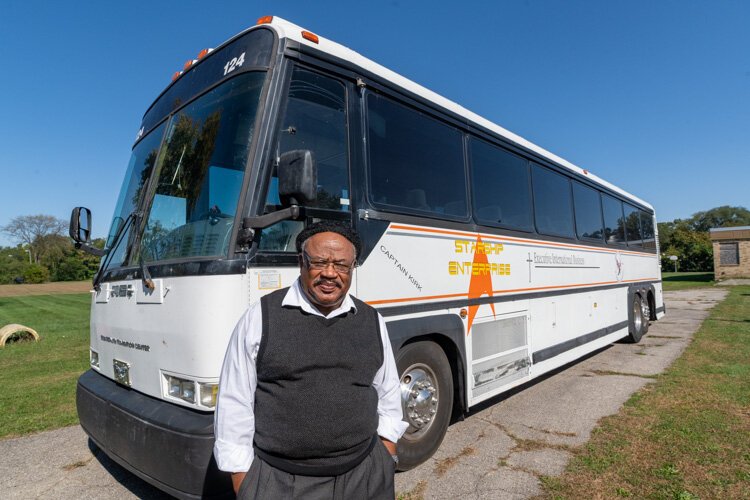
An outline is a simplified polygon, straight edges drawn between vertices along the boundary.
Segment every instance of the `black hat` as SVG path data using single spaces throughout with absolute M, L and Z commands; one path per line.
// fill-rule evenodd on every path
M 356 256 L 360 256 L 362 243 L 360 238 L 356 231 L 348 224 L 339 221 L 325 220 L 321 220 L 310 225 L 304 229 L 297 235 L 296 242 L 296 248 L 298 253 L 302 253 L 302 245 L 304 241 L 316 234 L 326 232 L 331 232 L 339 234 L 351 242 L 355 249 Z

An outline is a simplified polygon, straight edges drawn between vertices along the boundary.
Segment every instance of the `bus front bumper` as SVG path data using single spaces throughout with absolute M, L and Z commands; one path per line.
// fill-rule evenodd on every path
M 212 452 L 214 440 L 213 429 L 213 414 L 207 414 L 164 402 L 124 387 L 90 369 L 78 379 L 76 402 L 81 426 L 95 444 L 113 460 L 143 480 L 176 497 L 187 499 L 233 497 L 230 475 L 218 470 Z

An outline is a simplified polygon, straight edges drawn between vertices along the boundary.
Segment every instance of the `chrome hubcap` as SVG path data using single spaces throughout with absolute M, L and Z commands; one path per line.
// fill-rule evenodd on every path
M 410 426 L 407 432 L 409 437 L 416 438 L 425 433 L 430 427 L 437 412 L 438 402 L 438 389 L 435 375 L 429 367 L 421 364 L 409 366 L 401 378 L 401 394 L 404 417 Z
M 642 326 L 642 302 L 638 300 L 634 300 L 633 306 L 633 310 L 634 326 L 636 331 L 640 331 Z

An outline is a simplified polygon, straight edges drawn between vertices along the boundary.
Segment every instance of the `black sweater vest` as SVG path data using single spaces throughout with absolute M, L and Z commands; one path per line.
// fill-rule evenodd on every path
M 372 384 L 375 375 L 383 363 L 383 349 L 376 310 L 353 297 L 358 311 L 329 319 L 306 313 L 297 307 L 281 307 L 288 289 L 282 289 L 263 297 L 261 303 L 263 323 L 261 341 L 257 359 L 257 388 L 255 394 L 255 452 L 268 463 L 289 473 L 312 476 L 329 476 L 343 474 L 360 463 L 370 451 L 375 442 L 378 423 L 377 407 L 378 395 Z

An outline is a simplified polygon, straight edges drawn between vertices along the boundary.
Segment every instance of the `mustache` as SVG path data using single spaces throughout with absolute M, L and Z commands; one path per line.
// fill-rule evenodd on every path
M 313 282 L 313 286 L 316 286 L 324 284 L 336 286 L 338 288 L 342 288 L 341 284 L 335 280 L 328 279 L 324 278 L 318 278 Z

